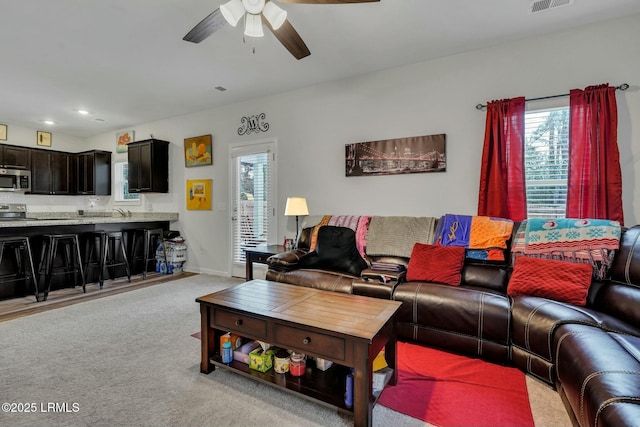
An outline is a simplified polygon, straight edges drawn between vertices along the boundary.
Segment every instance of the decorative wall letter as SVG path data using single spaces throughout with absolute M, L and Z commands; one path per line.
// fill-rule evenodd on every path
M 265 113 L 260 113 L 259 115 L 247 116 L 241 118 L 242 126 L 238 128 L 238 134 L 241 135 L 250 134 L 254 132 L 256 133 L 269 131 L 269 124 L 263 121 L 266 117 Z

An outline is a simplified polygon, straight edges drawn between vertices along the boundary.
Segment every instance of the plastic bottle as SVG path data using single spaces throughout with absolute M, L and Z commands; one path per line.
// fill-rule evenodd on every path
M 230 341 L 225 341 L 222 347 L 222 362 L 226 364 L 230 363 L 233 359 L 233 353 L 231 343 Z
M 160 261 L 160 273 L 163 274 L 167 274 L 167 266 L 165 262 L 164 261 Z
M 160 263 L 161 265 L 159 258 L 156 263 L 156 267 L 155 271 L 159 273 L 160 271 Z
M 353 368 L 351 372 L 346 376 L 346 381 L 345 402 L 345 406 L 350 409 L 353 405 L 353 379 L 354 381 L 353 372 Z

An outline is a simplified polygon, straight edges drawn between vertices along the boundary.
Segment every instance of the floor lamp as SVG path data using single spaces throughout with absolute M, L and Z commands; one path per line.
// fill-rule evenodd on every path
M 299 227 L 298 219 L 300 215 L 309 215 L 306 199 L 302 197 L 288 197 L 287 200 L 285 210 L 285 216 L 296 216 L 296 236 L 294 242 L 297 248 L 297 246 Z

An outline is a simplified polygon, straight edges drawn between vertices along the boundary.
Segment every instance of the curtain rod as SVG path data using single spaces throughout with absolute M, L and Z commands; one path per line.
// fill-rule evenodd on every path
M 552 96 L 539 97 L 535 98 L 525 99 L 525 101 L 534 101 L 550 99 L 564 97 L 566 97 L 570 95 L 568 92 L 567 94 L 551 95 Z M 624 83 L 620 85 L 615 87 L 616 90 L 620 90 L 623 91 L 627 90 L 630 86 L 626 83 Z M 477 104 L 475 108 L 479 110 L 481 110 L 487 107 L 487 105 L 485 104 Z

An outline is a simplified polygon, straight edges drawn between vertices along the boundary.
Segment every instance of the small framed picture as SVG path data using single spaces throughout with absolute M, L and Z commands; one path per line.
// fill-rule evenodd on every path
M 131 130 L 116 133 L 116 143 L 117 141 L 116 152 L 119 153 L 126 153 L 128 150 L 128 146 L 126 145 L 133 141 L 134 141 L 135 135 L 135 131 Z
M 7 139 L 7 125 L 5 124 L 0 124 L 0 140 L 2 140 L 6 141 Z
M 206 165 L 212 165 L 213 160 L 212 155 L 212 134 L 195 137 L 187 138 L 184 139 L 185 158 L 185 167 L 190 167 Z
M 40 146 L 45 146 L 50 147 L 51 145 L 52 140 L 52 136 L 50 132 L 37 131 L 37 145 Z

